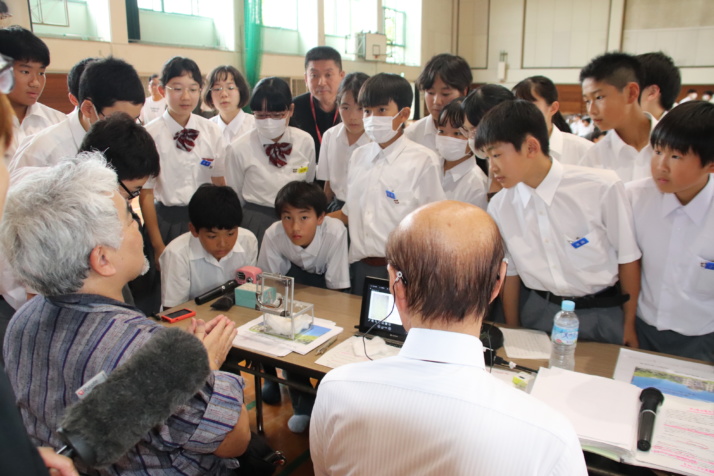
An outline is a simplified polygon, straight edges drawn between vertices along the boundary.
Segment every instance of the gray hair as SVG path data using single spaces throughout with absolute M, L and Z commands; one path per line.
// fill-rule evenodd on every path
M 53 296 L 77 292 L 83 285 L 89 274 L 89 255 L 96 246 L 103 245 L 116 249 L 122 244 L 123 226 L 113 201 L 113 195 L 117 189 L 117 177 L 100 152 L 89 152 L 61 162 L 53 167 L 40 170 L 26 177 L 9 191 L 0 232 L 0 248 L 19 280 L 45 296 Z

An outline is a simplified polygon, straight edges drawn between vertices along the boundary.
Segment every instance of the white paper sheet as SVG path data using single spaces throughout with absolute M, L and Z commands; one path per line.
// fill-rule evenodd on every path
M 329 350 L 316 361 L 317 364 L 330 368 L 336 368 L 342 365 L 359 362 L 364 362 L 369 360 L 365 355 L 363 351 L 358 354 L 355 351 L 355 344 L 361 344 L 362 337 L 352 336 L 333 348 Z M 396 347 L 387 345 L 382 349 L 380 353 L 374 353 L 370 352 L 370 357 L 375 360 L 390 356 L 397 355 L 400 349 Z
M 507 356 L 511 359 L 521 358 L 524 359 L 549 359 L 552 345 L 549 337 L 545 332 L 536 330 L 520 329 L 510 329 L 501 327 L 500 329 L 503 333 L 504 337 L 504 346 Z
M 279 356 L 283 356 L 292 351 L 304 355 L 315 349 L 324 343 L 332 337 L 340 334 L 344 329 L 335 325 L 336 322 L 318 318 L 314 319 L 313 325 L 322 327 L 329 330 L 310 341 L 295 341 L 255 331 L 256 326 L 263 322 L 263 315 L 239 327 L 237 336 L 234 340 L 233 345 L 237 347 L 244 347 Z M 250 339 L 255 342 L 253 344 L 249 343 Z M 284 351 L 288 348 L 288 352 Z

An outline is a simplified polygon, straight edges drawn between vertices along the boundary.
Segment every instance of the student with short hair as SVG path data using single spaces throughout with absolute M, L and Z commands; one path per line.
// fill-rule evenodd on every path
M 641 82 L 640 103 L 643 111 L 650 113 L 656 120 L 660 120 L 674 105 L 681 88 L 681 75 L 679 69 L 675 65 L 671 57 L 660 51 L 642 54 L 636 56 L 642 66 L 643 76 Z
M 328 202 L 328 211 L 332 212 L 342 208 L 346 196 L 348 163 L 352 154 L 356 148 L 369 143 L 370 139 L 364 132 L 362 107 L 358 103 L 359 90 L 369 76 L 363 73 L 349 73 L 343 80 L 338 91 L 337 99 L 341 122 L 325 132 L 320 152 L 319 166 L 317 172 L 317 179 L 324 181 L 324 189 Z
M 10 166 L 12 171 L 25 167 L 45 167 L 57 164 L 61 159 L 76 155 L 80 145 L 91 125 L 117 112 L 125 113 L 136 120 L 139 116 L 144 99 L 143 87 L 136 71 L 132 65 L 118 58 L 110 57 L 87 62 L 79 82 L 78 100 L 79 106 L 76 114 L 71 113 L 66 120 L 40 132 L 19 148 Z
M 464 119 L 464 112 L 460 105 L 464 98 L 457 98 L 445 106 L 441 111 L 438 124 L 435 144 L 438 153 L 443 160 L 443 173 L 442 184 L 447 200 L 454 200 L 473 204 L 485 210 L 487 206 L 487 178 L 483 171 L 477 166 L 473 152 L 468 144 L 467 135 L 463 129 Z
M 550 150 L 551 157 L 564 163 L 577 164 L 581 158 L 593 145 L 591 141 L 571 133 L 570 127 L 560 112 L 560 104 L 558 100 L 558 92 L 554 83 L 548 78 L 544 76 L 531 76 L 518 83 L 512 90 L 516 98 L 527 100 L 535 104 L 544 115 L 548 129 Z
M 707 90 L 703 92 L 702 96 L 702 100 L 707 102 L 711 102 L 711 101 L 714 96 L 714 91 L 712 90 Z
M 225 144 L 219 127 L 205 118 L 192 113 L 199 102 L 203 80 L 199 67 L 192 59 L 177 56 L 168 60 L 163 67 L 160 80 L 160 89 L 167 99 L 167 108 L 162 117 L 145 126 L 155 141 L 161 161 L 161 173 L 148 181 L 142 189 L 140 199 L 142 213 L 156 256 L 160 257 L 168 243 L 189 230 L 188 204 L 198 187 L 206 183 L 225 186 Z
M 696 100 L 698 97 L 698 93 L 696 89 L 691 88 L 687 90 L 687 94 L 686 95 L 678 104 L 683 104 L 690 101 Z
M 403 126 L 409 117 L 413 93 L 408 81 L 396 74 L 381 73 L 369 78 L 361 88 L 358 100 L 364 111 L 364 128 L 372 142 L 355 150 L 350 160 L 346 201 L 342 209 L 329 215 L 340 219 L 348 226 L 350 238 L 349 260 L 351 264 L 352 293 L 362 295 L 365 276 L 387 277 L 385 250 L 388 235 L 407 214 L 424 204 L 446 199 L 441 183 L 441 163 L 435 152 L 404 137 Z
M 255 119 L 255 128 L 249 133 L 242 136 L 228 146 L 227 152 L 226 173 L 228 184 L 236 190 L 244 207 L 244 226 L 255 234 L 260 245 L 266 229 L 276 222 L 274 204 L 278 191 L 286 184 L 295 180 L 313 182 L 316 166 L 314 144 L 307 133 L 297 128 L 289 126 L 294 107 L 289 86 L 283 79 L 275 77 L 261 79 L 254 88 L 250 103 Z
M 639 297 L 636 327 L 640 348 L 691 358 L 714 362 L 714 262 L 714 175 L 714 142 L 714 104 L 702 101 L 690 101 L 671 110 L 656 126 L 650 139 L 654 152 L 651 162 L 652 177 L 627 183 L 627 195 L 632 205 L 636 237 L 642 252 L 642 287 Z
M 67 117 L 71 116 L 73 114 L 78 114 L 80 105 L 79 96 L 80 81 L 83 73 L 89 63 L 95 61 L 100 58 L 88 57 L 77 62 L 70 70 L 67 76 L 68 97 L 70 102 L 75 108 Z
M 641 64 L 636 57 L 625 53 L 608 53 L 593 59 L 580 73 L 583 96 L 588 112 L 595 126 L 604 131 L 609 131 L 606 136 L 586 153 L 582 158 L 578 165 L 613 170 L 625 182 L 649 176 L 649 159 L 653 153 L 649 142 L 650 132 L 658 122 L 648 113 L 643 111 L 639 103 L 641 81 L 643 76 Z
M 454 99 L 467 95 L 473 79 L 470 67 L 464 58 L 443 52 L 431 58 L 425 66 L 416 81 L 416 85 L 423 93 L 428 115 L 415 122 L 405 129 L 404 134 L 409 139 L 436 151 L 435 139 L 437 135 L 437 126 L 442 109 Z
M 208 87 L 204 94 L 204 103 L 219 114 L 210 119 L 221 128 L 225 142 L 228 145 L 241 136 L 254 128 L 255 122 L 253 115 L 245 112 L 241 109 L 248 104 L 250 97 L 250 88 L 244 77 L 235 67 L 228 65 L 216 67 L 208 77 Z
M 149 78 L 147 87 L 149 95 L 145 100 L 139 119 L 142 124 L 147 124 L 161 116 L 166 108 L 166 99 L 160 90 L 160 80 L 158 74 L 152 74 Z
M 563 299 L 573 299 L 580 322 L 579 339 L 637 346 L 637 339 L 633 332 L 640 283 L 639 260 L 641 255 L 635 240 L 631 212 L 622 181 L 611 171 L 586 168 L 563 163 L 550 159 L 547 128 L 538 108 L 526 100 L 505 101 L 488 112 L 478 126 L 475 146 L 487 152 L 494 178 L 505 188 L 491 199 L 487 209 L 498 225 L 507 248 L 509 263 L 502 299 L 506 323 L 551 332 L 554 315 L 559 311 Z
M 0 29 L 0 54 L 5 55 L 13 64 L 14 88 L 7 95 L 14 113 L 13 122 L 13 142 L 5 149 L 4 160 L 8 166 L 17 149 L 25 139 L 52 125 L 57 124 L 65 120 L 66 116 L 61 112 L 46 106 L 38 102 L 46 83 L 45 71 L 50 63 L 50 53 L 45 43 L 30 31 L 19 26 L 15 25 Z
M 258 244 L 254 235 L 248 230 L 240 227 L 243 216 L 240 201 L 234 190 L 227 186 L 219 186 L 211 184 L 203 184 L 194 193 L 188 205 L 189 225 L 190 232 L 181 235 L 169 244 L 159 258 L 161 272 L 162 294 L 162 305 L 166 309 L 188 301 L 234 278 L 236 270 L 244 266 L 255 266 L 258 252 Z

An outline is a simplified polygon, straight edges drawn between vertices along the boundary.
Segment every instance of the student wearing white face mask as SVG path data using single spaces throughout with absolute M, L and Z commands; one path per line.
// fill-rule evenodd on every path
M 243 205 L 243 219 L 242 226 L 255 234 L 260 246 L 265 230 L 279 218 L 275 216 L 274 204 L 277 193 L 285 185 L 294 180 L 310 182 L 314 180 L 316 166 L 314 144 L 310 135 L 303 131 L 288 125 L 293 112 L 292 96 L 288 84 L 282 79 L 275 77 L 263 78 L 255 87 L 250 103 L 255 119 L 255 129 L 234 141 L 227 149 L 226 170 L 226 183 L 235 189 L 239 196 Z
M 473 152 L 468 144 L 467 135 L 463 128 L 464 120 L 464 113 L 461 107 L 462 98 L 457 98 L 442 109 L 437 126 L 436 147 L 439 154 L 444 160 L 444 173 L 442 184 L 447 199 L 465 202 L 475 205 L 485 210 L 487 206 L 487 178 L 483 171 L 477 166 Z

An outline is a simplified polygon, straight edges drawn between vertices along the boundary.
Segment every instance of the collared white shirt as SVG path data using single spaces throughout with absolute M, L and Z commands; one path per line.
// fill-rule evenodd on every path
M 437 134 L 437 128 L 431 115 L 430 114 L 413 123 L 405 129 L 404 134 L 407 138 L 432 150 L 437 151 L 435 139 Z
M 327 287 L 331 289 L 345 289 L 350 287 L 349 266 L 347 256 L 347 230 L 343 223 L 339 220 L 326 216 L 322 224 L 317 227 L 314 239 L 306 248 L 293 244 L 284 229 L 281 222 L 276 222 L 266 230 L 261 246 L 258 261 L 258 267 L 264 271 L 286 275 L 292 263 L 309 273 L 324 275 Z
M 464 162 L 446 171 L 445 171 L 442 181 L 443 188 L 447 199 L 452 200 L 460 201 L 472 204 L 486 210 L 488 204 L 487 195 L 487 177 L 478 166 L 474 158 L 470 158 Z
M 187 129 L 194 129 L 199 131 L 195 147 L 189 152 L 177 148 L 174 135 L 184 129 L 170 115 L 167 109 L 161 117 L 147 125 L 146 129 L 153 138 L 159 154 L 161 171 L 158 177 L 149 179 L 143 188 L 154 189 L 155 199 L 168 206 L 183 206 L 188 204 L 192 196 L 199 186 L 205 183 L 211 183 L 212 177 L 223 177 L 225 173 L 225 156 L 226 148 L 221 131 L 216 125 L 203 117 L 192 114 L 186 126 Z
M 514 187 L 497 192 L 487 209 L 498 225 L 507 248 L 509 260 L 508 276 L 518 275 L 528 288 L 550 292 L 559 296 L 581 296 L 593 294 L 618 282 L 618 265 L 638 260 L 641 255 L 635 239 L 631 209 L 627 200 L 623 183 L 612 171 L 586 168 L 552 161 L 552 167 L 536 190 L 521 182 Z
M 152 97 L 147 97 L 143 106 L 142 107 L 139 118 L 142 124 L 148 124 L 154 120 L 162 116 L 166 108 L 166 98 L 164 97 L 155 102 Z
M 261 137 L 256 129 L 242 136 L 228 146 L 227 152 L 226 173 L 227 184 L 235 189 L 242 201 L 266 207 L 273 207 L 277 193 L 283 186 L 292 181 L 301 181 L 312 182 L 315 177 L 316 162 L 315 157 L 314 142 L 311 136 L 305 132 L 294 127 L 288 127 L 278 143 L 292 143 L 292 150 L 287 160 L 287 165 L 279 168 L 271 164 L 263 146 L 274 142 Z
M 384 150 L 375 142 L 357 148 L 351 158 L 348 173 L 348 188 L 343 213 L 348 216 L 350 240 L 349 261 L 353 263 L 367 257 L 384 257 L 388 235 L 400 222 L 406 216 L 421 205 L 446 199 L 441 182 L 442 169 L 441 160 L 433 151 L 402 136 Z
M 571 133 L 564 133 L 555 126 L 553 126 L 549 141 L 550 156 L 562 163 L 577 165 L 584 156 L 595 144 L 588 140 Z
M 398 356 L 362 363 L 345 365 L 329 372 L 319 385 L 310 425 L 310 451 L 316 475 L 531 475 L 578 476 L 587 474 L 583 455 L 575 430 L 563 415 L 527 394 L 507 385 L 493 376 L 484 367 L 482 343 L 474 336 L 446 331 L 412 328 Z
M 253 130 L 255 125 L 255 119 L 253 115 L 240 110 L 231 122 L 227 124 L 223 121 L 219 114 L 211 118 L 210 120 L 218 125 L 222 131 L 225 142 L 228 145 L 243 135 Z
M 650 165 L 653 154 L 653 150 L 649 142 L 642 150 L 638 151 L 633 147 L 625 143 L 614 129 L 608 131 L 605 137 L 596 144 L 583 156 L 578 165 L 597 168 L 614 170 L 623 182 L 627 182 L 651 176 L 651 169 Z M 650 133 L 658 122 L 650 114 L 645 112 L 650 121 L 651 128 Z
M 695 336 L 714 332 L 714 175 L 710 175 L 707 185 L 686 205 L 682 205 L 673 193 L 661 193 L 651 177 L 626 184 L 627 194 L 633 209 L 636 237 L 642 252 L 642 283 L 638 304 L 638 314 L 644 321 L 660 330 L 672 330 L 684 335 Z
M 342 122 L 326 131 L 323 137 L 318 164 L 317 173 L 317 180 L 330 181 L 330 187 L 338 200 L 345 201 L 347 185 L 347 173 L 349 161 L 352 154 L 357 148 L 370 142 L 370 138 L 364 132 L 353 145 L 349 145 L 348 141 L 347 132 Z
M 79 119 L 79 111 L 76 109 L 66 116 L 64 121 L 46 128 L 28 139 L 18 149 L 9 166 L 11 172 L 23 167 L 31 166 L 36 167 L 47 167 L 55 165 L 63 158 L 74 157 L 77 153 L 86 133 Z
M 38 102 L 28 107 L 22 123 L 20 123 L 19 119 L 12 113 L 13 137 L 9 147 L 5 151 L 4 157 L 6 165 L 8 165 L 18 149 L 28 138 L 53 125 L 60 123 L 66 119 L 67 115 Z
M 198 238 L 188 232 L 171 241 L 159 258 L 161 272 L 162 304 L 164 308 L 169 308 L 190 300 L 230 280 L 235 278 L 236 270 L 244 266 L 256 266 L 258 247 L 257 239 L 254 234 L 248 230 L 238 227 L 238 238 L 231 252 L 219 261 L 204 249 Z

